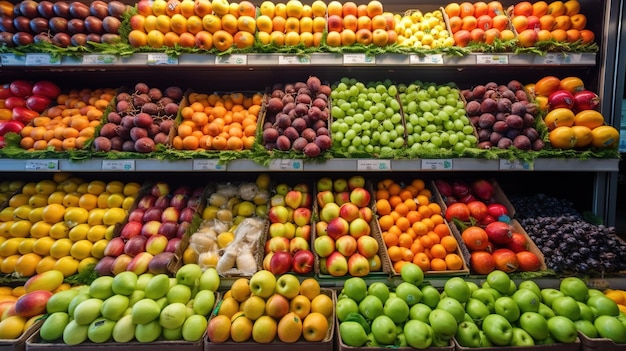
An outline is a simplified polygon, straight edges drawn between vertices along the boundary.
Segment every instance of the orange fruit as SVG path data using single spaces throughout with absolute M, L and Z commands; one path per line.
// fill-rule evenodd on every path
M 433 258 L 445 258 L 447 254 L 447 251 L 445 247 L 441 244 L 435 244 L 430 248 L 430 252 Z
M 442 223 L 438 224 L 437 223 L 433 229 L 433 233 L 434 232 L 441 238 L 445 237 L 450 235 L 450 230 L 446 224 Z
M 404 232 L 411 227 L 411 224 L 409 220 L 405 217 L 401 217 L 396 220 L 395 225 L 403 232 Z
M 414 240 L 410 247 L 411 251 L 415 254 L 420 253 L 424 251 L 424 248 L 421 243 L 420 240 Z
M 388 253 L 389 257 L 392 262 L 396 262 L 402 260 L 403 251 L 404 251 L 401 247 L 397 246 L 390 246 L 392 247 L 388 247 Z
M 426 248 L 430 249 L 434 244 L 430 236 L 426 235 L 421 235 L 423 236 L 419 237 L 420 242 L 424 248 Z
M 405 216 L 408 214 L 409 210 L 408 206 L 406 205 L 403 202 L 398 204 L 394 207 L 394 212 L 396 212 L 401 216 Z
M 443 271 L 447 270 L 447 265 L 444 259 L 440 258 L 433 258 L 430 262 L 431 268 L 432 270 L 437 271 Z
M 393 266 L 395 272 L 400 272 L 403 266 L 409 262 L 402 260 L 399 261 L 395 262 Z
M 376 210 L 379 215 L 386 215 L 390 213 L 391 211 L 391 207 L 389 203 L 386 199 L 380 199 L 376 201 Z
M 398 245 L 401 247 L 406 248 L 410 248 L 413 243 L 413 239 L 409 234 L 403 233 L 404 234 L 400 234 L 398 238 Z
M 386 246 L 386 247 L 390 247 L 398 245 L 398 235 L 397 235 L 394 233 L 385 232 L 383 235 L 383 240 Z
M 414 254 L 410 249 L 406 248 L 403 252 L 403 257 L 402 255 L 403 261 L 409 262 L 412 262 L 414 255 Z
M 451 270 L 459 270 L 462 268 L 463 264 L 461 257 L 458 255 L 453 253 L 449 253 L 449 254 L 445 256 L 444 260 L 448 269 Z
M 452 236 L 451 235 L 447 235 L 447 236 L 442 237 L 440 243 L 445 248 L 448 253 L 455 252 L 458 246 L 457 240 Z
M 417 265 L 423 270 L 421 271 L 429 271 L 430 269 L 430 260 L 428 256 L 424 253 L 423 252 L 419 252 L 414 255 L 412 262 Z
M 394 225 L 395 221 L 391 215 L 383 215 L 383 216 L 379 218 L 379 224 L 382 230 L 385 231 L 386 231 Z
M 427 234 L 428 232 L 428 228 L 427 226 L 424 222 L 420 221 L 419 221 L 412 224 L 412 228 L 415 233 L 417 236 L 421 236 Z

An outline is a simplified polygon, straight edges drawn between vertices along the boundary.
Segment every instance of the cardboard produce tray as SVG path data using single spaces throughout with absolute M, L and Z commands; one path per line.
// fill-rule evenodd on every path
M 267 344 L 263 344 L 252 341 L 242 342 L 235 342 L 230 339 L 222 343 L 214 343 L 209 341 L 207 336 L 204 337 L 204 351 L 257 351 L 261 349 L 268 351 L 285 351 L 289 350 L 308 351 L 333 351 L 334 349 L 336 316 L 335 311 L 336 299 L 336 295 L 334 290 L 326 288 L 321 288 L 321 293 L 331 297 L 333 302 L 333 315 L 328 319 L 329 323 L 329 327 L 325 338 L 319 342 L 312 342 L 306 341 L 302 338 L 298 341 L 294 343 L 285 343 L 278 340 L 278 337 L 274 342 Z
M 626 344 L 618 344 L 610 339 L 606 338 L 590 338 L 579 332 L 580 346 L 580 351 L 621 351 L 626 350 Z
M 123 343 L 109 342 L 111 343 L 99 343 L 85 342 L 75 345 L 68 345 L 62 342 L 50 343 L 43 343 L 38 333 L 34 333 L 26 342 L 26 351 L 65 351 L 69 350 L 92 351 L 114 350 L 143 351 L 169 351 L 173 350 L 180 351 L 203 351 L 203 343 L 202 339 L 195 342 L 188 342 L 183 340 L 165 341 L 166 340 L 145 343 L 134 341 Z
M 19 338 L 15 339 L 0 339 L 0 351 L 26 351 L 26 342 L 32 335 L 37 334 L 38 336 L 40 328 L 43 323 L 43 319 L 41 319 L 36 322 L 23 333 Z
M 499 351 L 503 350 L 520 351 L 578 351 L 581 346 L 581 342 L 578 337 L 575 342 L 571 343 L 558 343 L 542 345 L 526 346 L 508 346 L 502 347 L 498 346 L 477 348 L 464 347 L 458 344 L 454 338 L 453 338 L 456 350 L 459 351 L 480 350 L 481 351 Z

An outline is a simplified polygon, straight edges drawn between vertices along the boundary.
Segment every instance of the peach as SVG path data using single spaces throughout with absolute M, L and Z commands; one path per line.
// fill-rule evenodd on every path
M 501 34 L 500 30 L 499 30 L 495 28 L 490 28 L 485 31 L 484 36 L 484 42 L 487 44 L 493 44 L 495 40 L 500 38 Z
M 569 16 L 573 16 L 579 13 L 580 11 L 580 3 L 576 0 L 569 0 L 564 3 L 564 5 L 566 9 L 565 14 Z
M 277 3 L 275 6 L 275 16 L 279 16 L 285 18 L 287 17 L 286 6 L 284 3 Z
M 539 29 L 541 30 L 537 31 L 537 41 L 547 41 L 551 39 L 552 37 L 552 35 L 550 31 L 545 29 Z
M 523 1 L 514 5 L 513 10 L 513 16 L 530 16 L 532 13 L 533 7 L 531 3 L 527 1 Z
M 323 33 L 326 28 L 326 21 L 325 17 L 314 17 L 313 19 L 312 28 L 313 28 L 312 32 L 315 33 Z
M 273 29 L 272 26 L 272 20 L 269 16 L 265 15 L 260 15 L 256 20 L 256 25 L 258 30 L 261 32 L 271 33 Z
M 238 16 L 238 3 L 234 2 L 230 2 L 228 8 L 228 12 L 236 17 Z
M 191 15 L 187 20 L 187 31 L 192 34 L 194 35 L 203 30 L 204 30 L 202 20 L 202 18 L 198 16 L 194 15 Z
M 165 12 L 165 14 L 171 17 L 176 14 L 180 14 L 181 12 L 181 5 L 180 7 L 181 2 L 178 0 L 168 0 Z
M 552 39 L 559 42 L 563 42 L 566 41 L 567 37 L 567 35 L 566 30 L 560 29 L 555 29 L 551 31 Z
M 130 18 L 129 23 L 132 31 L 133 30 L 144 30 L 145 20 L 145 16 L 139 14 L 135 14 Z
M 285 36 L 283 32 L 281 31 L 272 31 L 274 32 L 270 33 L 270 41 L 273 45 L 280 46 L 284 46 L 285 44 Z
M 256 33 L 257 39 L 261 44 L 265 45 L 269 45 L 271 42 L 271 38 L 270 33 L 261 31 L 259 31 Z
M 470 41 L 473 42 L 477 43 L 481 43 L 485 41 L 485 32 L 483 29 L 479 28 L 475 28 L 470 31 Z
M 449 17 L 460 16 L 461 11 L 460 6 L 458 3 L 455 3 L 453 2 L 448 4 L 444 7 L 444 11 L 448 16 Z
M 462 29 L 470 31 L 477 27 L 477 19 L 472 15 L 468 15 L 464 17 L 462 17 Z
M 474 13 L 473 15 L 478 18 L 479 17 L 483 15 L 488 15 L 489 6 L 483 1 L 478 1 L 473 4 L 474 6 Z
M 219 16 L 212 14 L 211 14 L 204 16 L 202 19 L 203 28 L 210 33 L 214 33 L 222 29 L 222 25 L 221 20 Z
M 171 31 L 171 17 L 170 17 L 166 15 L 159 15 L 158 17 L 157 15 L 156 28 L 157 30 L 164 34 Z
M 238 24 L 237 17 L 234 15 L 230 13 L 224 15 L 221 19 L 222 23 L 222 29 L 229 33 L 233 36 L 238 30 Z
M 286 20 L 284 17 L 280 16 L 275 16 L 272 20 L 272 27 L 273 31 L 277 31 L 284 32 L 285 30 L 286 24 Z
M 233 40 L 237 48 L 244 48 L 251 47 L 254 43 L 254 36 L 252 33 L 245 31 L 239 31 L 234 35 Z
M 519 33 L 527 29 L 528 27 L 528 17 L 523 15 L 519 15 L 521 16 L 516 16 L 511 19 L 511 23 L 517 32 Z
M 374 17 L 370 17 L 372 18 L 371 23 L 372 30 L 381 29 L 387 30 L 387 21 L 385 17 L 381 14 L 379 15 L 375 15 Z
M 244 0 L 239 2 L 238 9 L 238 15 L 241 16 L 249 16 L 253 18 L 257 17 L 256 16 L 256 6 L 252 3 L 250 1 Z
M 471 36 L 470 31 L 463 29 L 461 29 L 453 34 L 453 38 L 455 42 L 456 45 L 462 47 L 466 47 L 470 41 L 471 40 Z
M 313 18 L 311 17 L 302 17 L 300 20 L 300 26 L 299 24 L 300 29 L 300 33 L 307 32 L 313 33 Z
M 580 30 L 576 29 L 568 29 L 566 32 L 566 41 L 571 43 L 574 42 L 578 41 L 580 38 Z
M 148 15 L 150 16 L 146 16 L 144 23 L 144 32 L 147 33 L 148 33 L 153 30 L 156 30 L 157 17 L 153 15 Z
M 493 27 L 493 21 L 492 17 L 486 14 L 485 14 L 478 17 L 477 18 L 477 28 L 479 28 L 485 31 Z
M 243 31 L 245 32 L 252 33 L 252 34 L 256 32 L 256 23 L 255 18 L 247 15 L 241 15 L 241 16 L 237 18 L 237 27 L 239 31 Z
M 300 42 L 300 36 L 298 32 L 291 32 L 287 31 L 285 35 L 285 45 L 288 46 L 294 46 L 299 44 Z
M 544 15 L 539 18 L 540 24 L 540 29 L 550 31 L 554 29 L 555 20 L 554 16 L 546 14 L 547 15 Z
M 195 0 L 194 5 L 194 10 L 195 14 L 201 18 L 212 13 L 212 8 L 211 1 L 207 0 Z
M 377 46 L 382 47 L 387 45 L 388 44 L 389 36 L 387 30 L 383 29 L 375 29 L 372 33 L 372 43 Z
M 395 21 L 394 14 L 390 12 L 383 12 L 382 16 L 386 19 L 387 23 L 387 30 L 394 30 L 395 28 Z
M 504 30 L 502 30 L 500 34 L 502 40 L 506 41 L 515 39 L 515 34 L 512 30 L 506 29 Z
M 224 51 L 232 47 L 233 43 L 233 35 L 228 32 L 224 30 L 219 30 L 214 33 L 213 34 L 213 47 L 214 47 L 219 51 Z
M 153 13 L 152 4 L 150 0 L 141 0 L 136 4 L 137 10 L 137 14 L 145 16 L 152 15 L 153 15 Z
M 289 17 L 286 19 L 285 26 L 285 32 L 293 32 L 300 33 L 300 21 L 298 18 L 294 17 Z
M 455 33 L 462 29 L 463 25 L 463 21 L 461 17 L 457 16 L 452 16 L 454 17 L 449 17 L 449 21 L 450 29 L 452 33 Z M 508 17 L 507 20 L 508 22 Z
M 213 37 L 211 33 L 203 30 L 195 34 L 195 46 L 202 49 L 209 50 L 213 47 Z
M 537 33 L 535 30 L 531 29 L 526 29 L 519 33 L 518 34 L 518 38 L 519 44 L 523 47 L 529 47 L 534 46 L 537 40 Z
M 300 35 L 300 43 L 301 43 L 306 47 L 312 47 L 314 44 L 314 37 L 313 33 L 309 32 L 301 32 Z M 300 228 L 302 227 L 297 227 Z
M 503 7 L 500 1 L 491 1 L 487 4 L 488 8 L 488 14 L 492 17 L 505 14 Z
M 366 45 L 367 45 L 371 44 L 372 40 L 372 31 L 366 28 L 361 28 L 363 29 L 359 29 L 356 33 L 356 41 L 361 44 Z
M 508 27 L 509 23 L 509 19 L 506 15 L 502 14 L 500 15 L 496 15 L 492 20 L 492 27 L 501 31 L 506 29 Z
M 161 15 L 165 15 L 166 13 L 167 2 L 164 0 L 154 0 L 152 3 L 152 11 L 153 15 L 157 16 Z
M 174 32 L 168 32 L 164 34 L 163 39 L 163 45 L 169 47 L 173 47 L 180 42 L 180 38 L 178 34 Z
M 328 18 L 328 31 L 331 32 L 341 32 L 343 28 L 343 22 L 341 16 L 337 15 L 329 15 Z
M 579 13 L 574 15 L 573 14 L 570 18 L 571 24 L 571 29 L 574 29 L 581 30 L 585 28 L 587 20 L 585 15 Z
M 313 46 L 315 47 L 319 47 L 321 44 L 323 37 L 323 32 L 317 32 L 313 33 Z
M 357 5 L 355 2 L 351 1 L 347 1 L 343 3 L 342 8 L 342 15 L 344 18 L 348 15 L 357 16 Z
M 595 35 L 592 31 L 587 29 L 582 29 L 584 30 L 580 30 L 580 34 L 581 38 L 583 44 L 588 44 L 593 43 L 595 39 Z
M 183 33 L 181 33 L 179 39 L 179 45 L 183 47 L 193 48 L 195 45 L 195 35 L 191 33 L 187 32 Z
M 336 31 L 330 31 L 327 33 L 326 40 L 326 44 L 332 47 L 337 47 L 341 46 L 341 33 Z
M 343 16 L 343 28 L 352 30 L 354 32 L 357 30 L 358 26 L 358 20 L 356 16 L 351 14 L 350 14 Z
M 555 18 L 554 29 L 560 29 L 567 30 L 571 28 L 571 20 L 570 16 L 565 15 L 561 15 L 556 17 Z
M 164 43 L 164 34 L 157 30 L 152 30 L 147 34 L 146 39 L 146 45 L 151 47 L 154 48 L 159 48 L 163 47 Z
M 335 15 L 342 17 L 343 8 L 343 4 L 336 0 L 332 0 L 334 1 L 329 2 L 327 6 L 327 10 L 328 16 Z
M 357 19 L 357 30 L 364 29 L 370 30 L 371 32 L 371 18 L 367 16 L 359 16 Z
M 532 16 L 532 15 L 527 17 L 528 21 L 528 23 L 527 28 L 536 30 L 536 31 L 540 29 L 541 25 L 540 22 L 540 18 L 536 16 Z
M 180 14 L 187 18 L 191 17 L 191 16 L 195 15 L 195 1 L 193 0 L 183 0 L 180 4 Z
M 382 15 L 383 11 L 383 5 L 380 1 L 376 0 L 370 0 L 367 5 L 367 15 L 371 18 L 372 18 L 378 15 Z
M 303 14 L 303 4 L 298 0 L 289 0 L 286 4 L 286 13 L 287 17 L 292 17 L 301 18 Z
M 363 16 L 367 16 L 369 17 L 367 13 L 367 4 L 359 4 L 357 7 L 357 17 Z
M 267 0 L 262 2 L 259 8 L 259 11 L 261 15 L 263 15 L 268 16 L 271 20 L 275 15 L 275 4 L 271 1 Z
M 531 14 L 535 16 L 540 17 L 547 14 L 548 10 L 548 3 L 544 1 L 539 1 L 537 2 L 532 4 L 532 12 Z
M 170 27 L 172 31 L 179 35 L 182 33 L 187 32 L 187 19 L 181 14 L 174 14 L 171 18 L 170 23 Z
M 397 43 L 398 39 L 398 35 L 396 31 L 392 29 L 388 29 L 387 31 L 388 35 L 388 40 L 387 44 L 389 45 Z
M 460 12 L 459 16 L 462 18 L 466 17 L 467 16 L 472 16 L 474 15 L 474 11 L 475 9 L 473 4 L 469 2 L 463 2 L 459 5 L 460 7 Z
M 356 35 L 354 31 L 346 28 L 341 33 L 341 40 L 342 46 L 349 46 L 353 45 L 356 41 Z
M 327 7 L 325 2 L 322 0 L 316 0 L 311 4 L 311 8 L 312 16 L 315 17 L 322 17 L 326 15 L 326 11 Z
M 556 17 L 561 16 L 566 14 L 566 10 L 567 10 L 563 1 L 554 1 L 548 4 L 548 11 L 547 13 L 552 15 Z

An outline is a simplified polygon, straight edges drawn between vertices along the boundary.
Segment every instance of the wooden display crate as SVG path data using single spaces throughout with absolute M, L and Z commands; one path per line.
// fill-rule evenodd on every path
M 506 347 L 497 346 L 477 348 L 464 347 L 458 344 L 454 338 L 455 348 L 458 351 L 467 351 L 471 350 L 490 351 L 499 351 L 503 350 L 520 351 L 577 351 L 581 348 L 581 343 L 578 337 L 575 342 L 571 343 L 558 343 L 542 345 L 526 346 L 504 346 Z
M 580 346 L 580 351 L 622 351 L 626 350 L 626 344 L 618 344 L 610 339 L 606 338 L 590 338 L 579 332 Z
M 0 351 L 26 351 L 26 346 L 27 340 L 33 335 L 38 333 L 42 324 L 43 324 L 43 320 L 39 320 L 26 330 L 19 338 L 15 339 L 0 339 Z

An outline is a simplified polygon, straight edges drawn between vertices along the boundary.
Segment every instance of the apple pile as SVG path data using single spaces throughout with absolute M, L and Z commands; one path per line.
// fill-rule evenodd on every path
M 355 44 L 368 45 L 372 44 L 376 46 L 383 47 L 396 43 L 397 39 L 397 35 L 395 29 L 395 21 L 393 13 L 384 11 L 382 2 L 376 0 L 372 0 L 365 4 L 358 5 L 352 1 L 347 1 L 343 3 L 336 1 L 330 1 L 327 7 L 328 21 L 327 19 L 328 32 L 326 38 L 326 44 L 332 47 L 346 46 L 350 46 Z
M 106 122 L 100 128 L 98 137 L 96 137 L 93 144 L 96 151 L 106 152 L 111 151 L 121 151 L 147 153 L 154 151 L 157 144 L 166 145 L 169 140 L 169 134 L 179 109 L 179 104 L 183 97 L 183 90 L 176 86 L 171 86 L 163 90 L 149 86 L 144 83 L 137 83 L 132 91 L 118 93 L 116 97 L 116 109 L 108 114 Z
M 542 149 L 545 144 L 536 128 L 536 117 L 539 111 L 536 104 L 532 103 L 529 95 L 519 81 L 511 80 L 505 85 L 491 82 L 468 89 L 464 89 L 462 93 L 467 102 L 465 108 L 470 119 L 478 133 L 478 147 L 484 149 L 494 148 L 505 149 L 512 147 L 521 150 L 531 150 L 538 151 Z
M 549 131 L 548 137 L 552 146 L 561 149 L 580 149 L 588 147 L 605 148 L 617 147 L 619 143 L 619 131 L 611 126 L 605 125 L 605 117 L 597 111 L 600 101 L 597 94 L 585 88 L 584 83 L 579 77 L 571 76 L 560 79 L 554 76 L 546 76 L 530 86 L 540 107 L 547 113 L 543 119 Z
M 63 48 L 70 46 L 84 46 L 89 42 L 107 43 L 112 44 L 120 41 L 119 30 L 123 13 L 127 11 L 127 5 L 119 1 L 106 2 L 97 0 L 87 4 L 78 1 L 72 2 L 59 1 L 55 2 L 44 0 L 38 2 L 31 0 L 24 0 L 12 6 L 12 11 L 3 11 L 0 17 L 0 44 L 10 47 L 41 43 L 50 43 Z
M 401 15 L 394 15 L 395 25 L 394 29 L 397 34 L 397 41 L 398 45 L 402 46 L 427 49 L 451 46 L 455 44 L 454 40 L 448 31 L 441 11 L 437 10 L 430 12 L 423 13 L 419 10 L 415 10 Z
M 266 113 L 262 128 L 262 144 L 268 150 L 294 151 L 300 152 L 309 157 L 316 157 L 323 153 L 331 147 L 331 140 L 328 125 L 328 121 L 330 117 L 329 102 L 331 91 L 330 87 L 321 83 L 320 79 L 311 75 L 306 82 L 298 82 L 291 84 L 277 84 L 273 86 L 270 96 L 266 103 Z
M 257 32 L 257 39 L 262 45 L 287 46 L 303 45 L 306 47 L 319 47 L 322 41 L 323 34 L 326 29 L 326 16 L 327 4 L 322 0 L 314 0 L 311 5 L 305 4 L 298 0 L 289 0 L 285 3 L 280 2 L 276 3 L 268 0 L 262 2 L 259 8 L 260 15 L 256 18 Z
M 372 236 L 371 222 L 373 215 L 370 192 L 365 188 L 366 182 L 362 176 L 353 176 L 348 179 L 342 178 L 332 179 L 328 177 L 324 177 L 318 180 L 316 197 L 318 218 L 315 228 L 314 251 L 319 257 L 319 269 L 322 274 L 329 274 L 333 276 L 342 276 L 349 275 L 361 277 L 382 269 L 381 260 L 379 254 L 379 240 Z
M 195 342 L 200 341 L 206 330 L 207 319 L 213 310 L 220 281 L 219 275 L 213 268 L 203 272 L 198 265 L 187 265 L 180 268 L 174 278 L 164 274 L 143 273 L 138 275 L 129 271 L 123 272 L 114 277 L 102 276 L 95 279 L 91 284 L 59 292 L 48 299 L 44 310 L 47 314 L 39 332 L 40 343 L 62 342 L 68 345 L 77 345 L 85 342 L 100 343 L 125 343 L 133 341 L 144 343 L 153 342 L 159 339 Z
M 516 36 L 508 16 L 506 14 L 500 1 L 491 1 L 488 3 L 481 1 L 473 3 L 468 2 L 458 3 L 451 3 L 445 6 L 444 10 L 448 16 L 448 20 L 455 44 L 463 48 L 469 44 L 476 44 L 483 43 L 491 45 L 497 39 L 505 41 L 515 39 Z
M 408 85 L 400 85 L 398 91 L 404 115 L 407 137 L 407 146 L 412 150 L 430 150 L 451 149 L 458 153 L 462 153 L 465 149 L 476 145 L 476 139 L 475 132 L 464 108 L 459 89 L 450 84 L 440 85 L 433 83 L 425 83 L 418 80 Z
M 444 287 L 447 297 L 455 301 L 456 307 L 447 313 L 451 322 L 450 329 L 457 344 L 464 347 L 496 347 L 545 345 L 562 343 L 567 344 L 576 343 L 580 332 L 591 338 L 600 337 L 610 339 L 616 343 L 626 343 L 626 325 L 616 303 L 606 296 L 599 290 L 588 288 L 585 282 L 576 277 L 568 277 L 561 280 L 558 288 L 540 288 L 531 280 L 525 280 L 516 285 L 505 272 L 497 270 L 489 274 L 485 282 L 479 287 L 458 278 L 453 278 L 447 281 Z M 468 314 L 471 320 L 463 319 Z
M 306 278 L 301 283 L 296 275 L 284 274 L 276 278 L 272 272 L 262 269 L 249 278 L 240 278 L 235 281 L 220 302 L 216 313 L 210 320 L 206 329 L 208 342 L 216 345 L 227 341 L 266 344 L 271 343 L 320 342 L 325 340 L 335 318 L 332 290 L 321 291 L 319 283 L 313 278 Z
M 8 200 L 8 206 L 0 210 L 0 231 L 6 239 L 0 245 L 0 256 L 3 257 L 0 267 L 2 273 L 16 276 L 27 277 L 49 270 L 57 270 L 67 277 L 83 271 L 100 260 L 117 224 L 123 222 L 137 195 L 140 185 L 134 182 L 111 181 L 107 183 L 100 180 L 85 181 L 68 173 L 57 173 L 50 179 L 45 179 L 35 182 L 26 182 L 21 189 Z
M 535 46 L 538 42 L 553 41 L 565 43 L 573 43 L 590 44 L 594 42 L 595 36 L 592 30 L 586 29 L 587 20 L 585 15 L 580 13 L 580 5 L 578 1 L 552 1 L 548 3 L 544 1 L 539 1 L 535 3 L 531 3 L 527 1 L 523 1 L 515 4 L 510 10 L 511 23 L 517 33 L 518 45 L 525 47 L 530 47 Z
M 274 190 L 275 194 L 270 200 L 271 207 L 268 212 L 268 216 L 270 223 L 264 249 L 263 269 L 270 271 L 277 276 L 288 272 L 293 272 L 300 275 L 312 272 L 314 265 L 314 255 L 311 250 L 310 246 L 312 226 L 311 222 L 313 197 L 308 184 L 301 183 L 291 187 L 284 182 L 275 186 Z
M 270 180 L 268 174 L 260 174 L 255 182 L 227 183 L 215 183 L 215 190 L 209 193 L 202 215 L 202 221 L 199 226 L 189 239 L 189 246 L 183 250 L 183 262 L 192 262 L 197 263 L 204 268 L 215 267 L 220 274 L 240 274 L 251 275 L 259 269 L 256 258 L 260 236 L 265 234 L 266 218 L 268 210 Z
M 188 186 L 179 186 L 171 192 L 169 183 L 164 182 L 157 182 L 151 186 L 149 191 L 137 200 L 136 206 L 129 213 L 127 218 L 118 235 L 109 241 L 104 251 L 104 256 L 98 263 L 95 269 L 101 276 L 110 275 L 117 275 L 124 271 L 131 271 L 138 275 L 147 272 L 156 274 L 169 272 L 167 266 L 188 229 L 200 205 L 204 189 L 200 187 L 193 189 Z
M 332 107 L 331 111 L 333 119 L 331 126 L 333 145 L 334 149 L 346 151 L 350 153 L 362 151 L 372 154 L 379 154 L 383 152 L 391 152 L 405 147 L 405 136 L 406 132 L 403 121 L 400 103 L 397 98 L 398 87 L 388 80 L 384 81 L 374 81 L 367 83 L 360 82 L 353 78 L 345 77 L 333 85 L 331 96 L 332 100 Z

